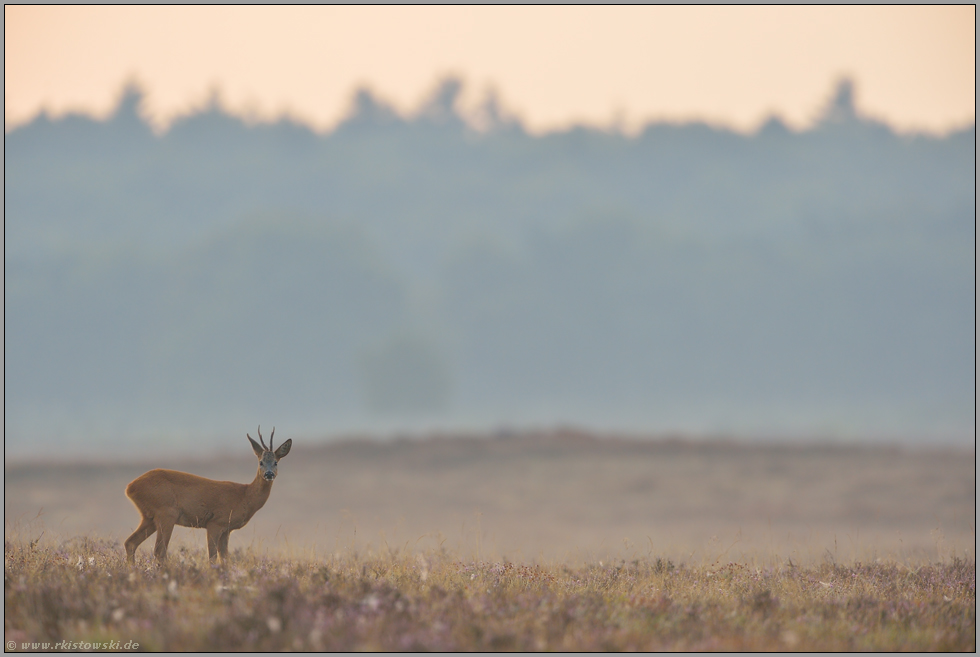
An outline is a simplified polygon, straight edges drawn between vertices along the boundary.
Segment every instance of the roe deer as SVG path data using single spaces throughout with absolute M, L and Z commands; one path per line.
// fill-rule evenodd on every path
M 244 526 L 269 498 L 273 481 L 277 474 L 277 462 L 289 453 L 292 441 L 288 440 L 273 452 L 274 427 L 267 449 L 259 431 L 260 445 L 247 435 L 259 463 L 255 479 L 249 484 L 213 480 L 186 473 L 163 469 L 155 469 L 147 472 L 131 482 L 126 489 L 126 494 L 143 517 L 140 525 L 125 543 L 128 561 L 135 564 L 135 551 L 143 541 L 157 531 L 154 554 L 161 564 L 166 560 L 167 550 L 174 525 L 206 529 L 209 557 L 214 562 L 218 556 L 223 564 L 227 558 L 229 533 Z

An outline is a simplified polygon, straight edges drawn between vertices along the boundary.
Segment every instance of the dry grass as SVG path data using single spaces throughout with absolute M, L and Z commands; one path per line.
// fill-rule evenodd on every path
M 427 650 L 450 651 L 507 650 L 633 650 L 974 651 L 976 647 L 976 562 L 957 559 L 915 567 L 896 563 L 824 563 L 803 568 L 790 562 L 773 568 L 737 563 L 691 566 L 659 558 L 576 566 L 464 561 L 443 551 L 335 555 L 327 558 L 262 557 L 239 549 L 227 567 L 211 566 L 200 550 L 176 549 L 166 567 L 160 568 L 141 555 L 135 570 L 126 567 L 122 547 L 114 540 L 76 539 L 55 545 L 16 539 L 5 541 L 5 641 L 14 641 L 18 652 L 30 643 L 134 641 L 147 650 Z

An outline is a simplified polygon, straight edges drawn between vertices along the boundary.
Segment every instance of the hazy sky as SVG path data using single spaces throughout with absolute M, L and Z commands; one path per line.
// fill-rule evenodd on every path
M 975 122 L 975 6 L 948 7 L 402 7 L 49 7 L 5 6 L 5 125 L 8 130 L 46 108 L 55 115 L 77 109 L 103 116 L 114 105 L 125 80 L 136 80 L 148 91 L 146 113 L 158 127 L 202 104 L 218 88 L 224 107 L 263 120 L 286 113 L 326 130 L 349 112 L 352 90 L 363 84 L 408 115 L 443 76 L 456 73 L 468 83 L 463 108 L 473 108 L 491 87 L 532 131 L 550 130 L 574 123 L 638 125 L 651 119 L 704 120 L 748 131 L 774 112 L 796 127 L 808 125 L 841 75 L 856 80 L 858 109 L 903 130 L 941 131 Z

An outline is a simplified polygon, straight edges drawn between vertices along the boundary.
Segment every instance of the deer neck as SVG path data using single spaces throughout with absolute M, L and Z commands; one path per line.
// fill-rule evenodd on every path
M 254 511 L 262 507 L 268 499 L 271 492 L 273 482 L 265 479 L 260 468 L 257 471 L 255 479 L 246 487 L 246 505 Z

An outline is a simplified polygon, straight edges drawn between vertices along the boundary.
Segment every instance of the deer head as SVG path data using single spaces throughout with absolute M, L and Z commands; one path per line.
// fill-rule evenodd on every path
M 277 462 L 290 452 L 292 440 L 290 439 L 285 442 L 277 449 L 273 450 L 274 427 L 271 434 L 269 446 L 267 449 L 261 434 L 259 425 L 258 434 L 260 443 L 256 443 L 248 433 L 247 435 L 256 456 L 259 460 L 259 469 L 262 476 L 266 481 L 273 481 L 277 475 Z

